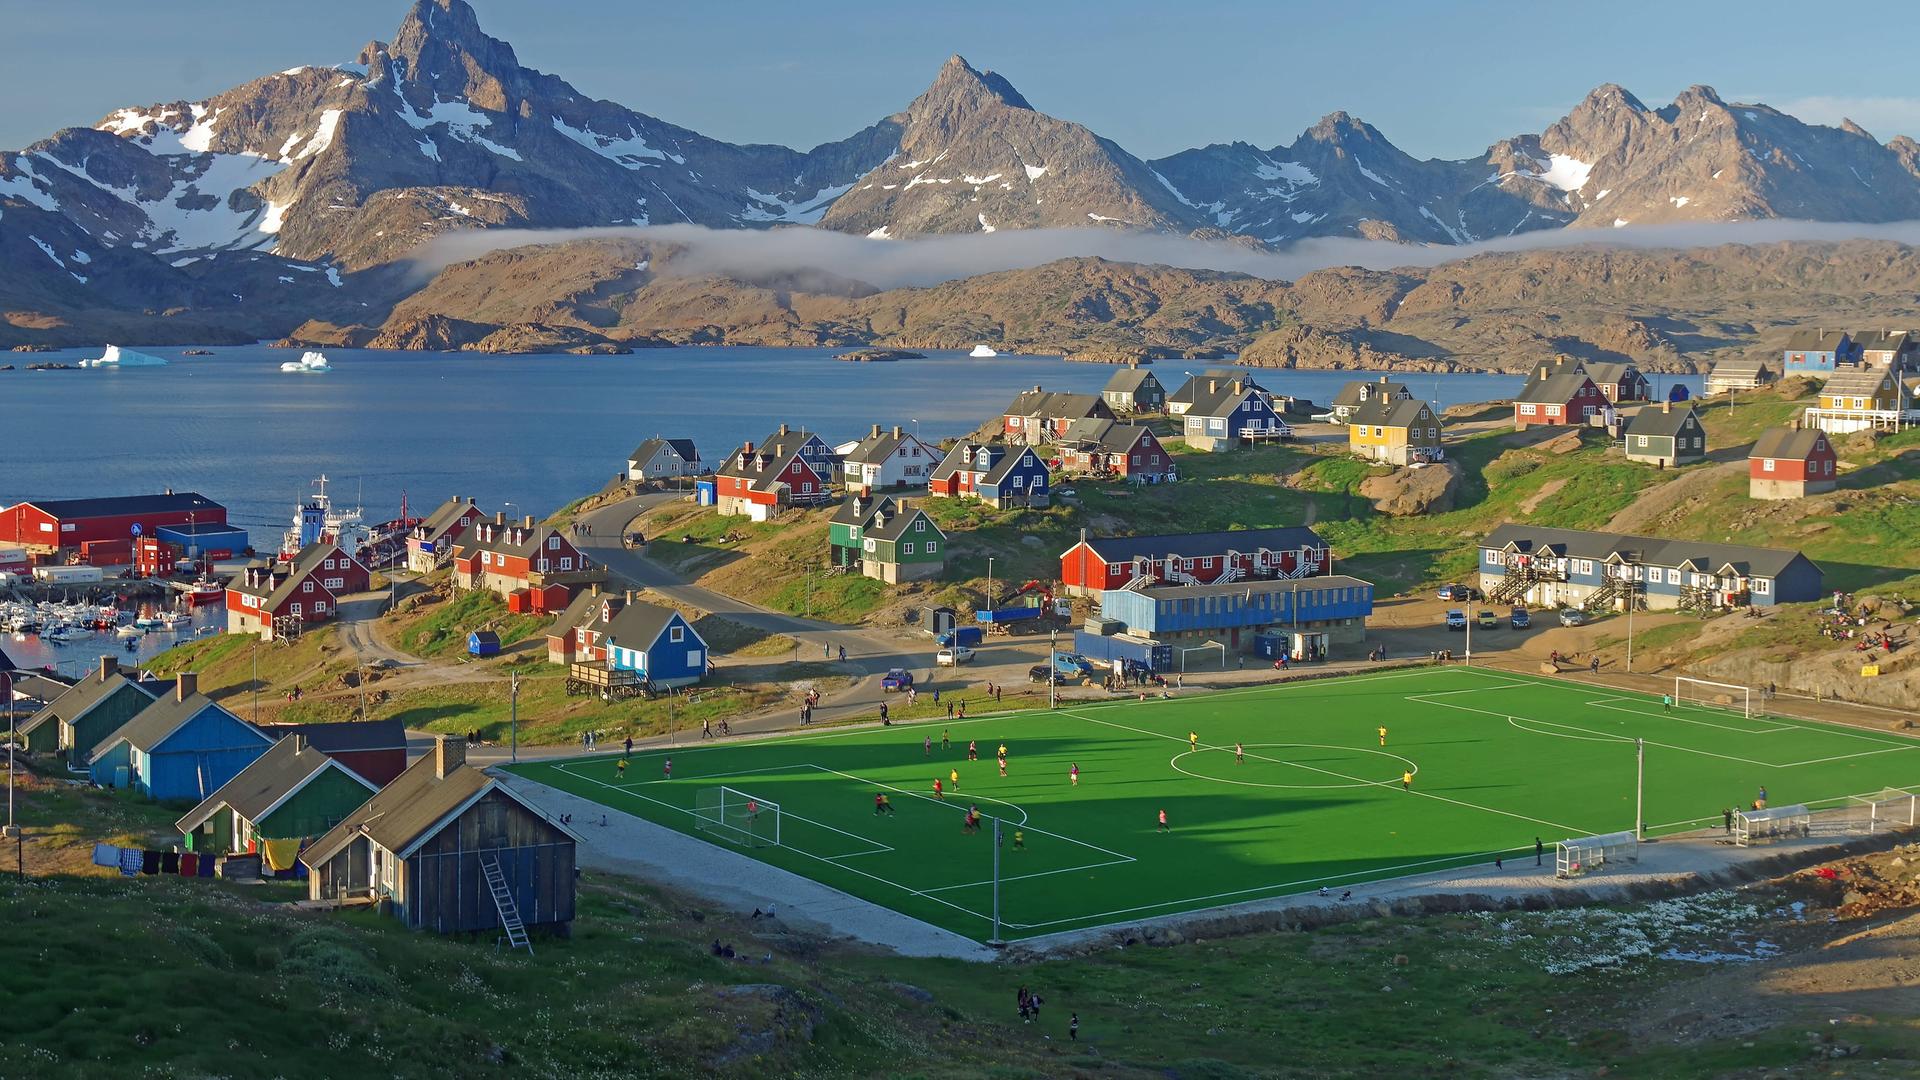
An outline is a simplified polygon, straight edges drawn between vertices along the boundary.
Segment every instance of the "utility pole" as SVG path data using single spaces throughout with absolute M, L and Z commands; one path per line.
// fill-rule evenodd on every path
M 992 908 L 993 932 L 987 944 L 997 947 L 1003 946 L 1004 942 L 1001 937 L 1000 874 L 1001 819 L 997 815 L 994 819 L 993 852 L 993 892 Z
M 356 681 L 358 685 L 360 720 L 367 720 L 367 713 L 365 687 L 366 679 L 365 665 L 361 663 L 356 663 Z
M 7 756 L 8 760 L 7 823 L 0 836 L 16 839 L 17 876 L 24 880 L 24 843 L 22 834 L 15 820 L 15 771 L 16 711 L 11 686 L 11 675 L 0 670 L 0 700 L 5 700 L 7 712 Z
M 511 674 L 510 689 L 510 760 L 517 764 L 517 697 L 520 684 L 520 676 L 517 671 Z
M 986 605 L 989 610 L 993 609 L 994 605 L 994 597 L 992 584 L 993 580 L 992 570 L 993 566 L 994 558 L 990 556 L 987 561 L 987 572 Z
M 1637 840 L 1644 840 L 1644 738 L 1636 738 L 1636 825 L 1635 834 Z
M 253 722 L 259 724 L 259 693 L 260 685 L 258 676 L 257 655 L 257 648 L 258 638 L 256 634 L 249 648 L 252 673 Z
M 1473 626 L 1475 621 L 1472 602 L 1470 600 L 1465 610 L 1466 620 L 1466 634 L 1464 656 L 1465 665 L 1470 667 L 1472 659 L 1471 642 Z
M 1626 672 L 1631 675 L 1633 666 L 1633 614 L 1637 604 L 1637 582 L 1632 575 L 1636 572 L 1633 565 L 1624 565 L 1622 571 L 1628 606 L 1627 617 Z
M 1055 659 L 1057 652 L 1057 629 L 1050 628 L 1049 632 L 1050 648 L 1048 663 L 1049 709 L 1057 709 L 1057 685 Z M 998 821 L 996 817 L 996 842 L 998 837 Z
M 806 616 L 811 619 L 811 563 L 806 566 L 805 572 L 806 580 Z

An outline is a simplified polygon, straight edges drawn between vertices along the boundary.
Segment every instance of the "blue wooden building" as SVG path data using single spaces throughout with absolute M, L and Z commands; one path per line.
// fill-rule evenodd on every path
M 1825 594 L 1822 571 L 1799 551 L 1508 524 L 1495 529 L 1480 545 L 1480 585 L 1493 603 L 1583 607 L 1592 610 L 1623 610 L 1631 597 L 1638 608 L 1712 611 L 1818 600 Z
M 1817 328 L 1796 330 L 1789 337 L 1783 353 L 1783 371 L 1788 374 L 1830 372 L 1840 367 L 1860 363 L 1860 351 L 1848 332 Z
M 609 666 L 617 670 L 635 671 L 656 687 L 677 687 L 699 682 L 708 668 L 708 650 L 705 642 L 684 617 L 676 610 L 634 600 L 622 606 L 608 623 L 604 638 Z
M 1001 448 L 1005 453 L 981 474 L 975 491 L 984 502 L 997 508 L 1020 506 L 1045 507 L 1050 500 L 1050 472 L 1044 459 L 1031 447 Z M 982 448 L 990 451 L 996 447 Z
M 174 693 L 156 700 L 95 748 L 89 762 L 89 776 L 98 785 L 130 788 L 156 800 L 188 800 L 197 803 L 220 789 L 267 751 L 275 739 L 197 692 L 197 678 L 185 672 L 177 680 Z
M 1337 648 L 1363 643 L 1366 620 L 1373 608 L 1373 585 L 1344 574 L 1295 579 L 1256 579 L 1204 585 L 1160 585 L 1137 589 L 1106 590 L 1100 594 L 1101 616 L 1123 622 L 1130 634 L 1172 644 L 1189 645 L 1204 641 L 1217 641 L 1234 651 L 1255 651 L 1255 637 L 1266 632 L 1288 635 L 1295 659 L 1324 658 Z
M 470 632 L 467 641 L 467 652 L 474 657 L 489 657 L 498 655 L 501 650 L 501 643 L 497 633 L 489 630 L 478 630 Z

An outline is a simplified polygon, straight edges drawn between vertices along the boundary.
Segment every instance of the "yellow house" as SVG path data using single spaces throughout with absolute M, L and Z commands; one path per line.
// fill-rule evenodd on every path
M 1834 434 L 1873 429 L 1896 429 L 1901 426 L 1907 406 L 1898 374 L 1888 369 L 1853 367 L 1836 372 L 1828 379 L 1819 392 L 1819 404 L 1806 410 L 1807 426 Z
M 1371 460 L 1397 465 L 1437 461 L 1444 459 L 1441 423 L 1428 402 L 1384 397 L 1376 397 L 1362 403 L 1349 415 L 1347 427 L 1351 452 Z

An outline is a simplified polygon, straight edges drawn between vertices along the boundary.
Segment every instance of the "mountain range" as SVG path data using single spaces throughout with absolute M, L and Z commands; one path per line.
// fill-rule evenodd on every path
M 685 222 L 726 229 L 808 226 L 885 239 L 1067 226 L 1145 229 L 1270 246 L 1335 235 L 1447 245 L 1536 230 L 1781 217 L 1868 222 L 1920 218 L 1920 145 L 1903 136 L 1883 144 L 1855 125 L 1813 126 L 1761 104 L 1727 104 L 1705 86 L 1651 109 L 1618 86 L 1601 86 L 1545 132 L 1509 137 L 1469 160 L 1415 160 L 1364 121 L 1336 111 L 1286 145 L 1223 144 L 1145 161 L 1082 125 L 1041 113 L 1004 77 L 953 56 L 909 105 L 844 139 L 805 150 L 727 143 L 576 90 L 562 79 L 521 65 L 510 44 L 488 36 L 465 0 L 416 0 L 389 42 L 371 41 L 352 62 L 275 72 L 209 98 L 120 108 L 91 127 L 64 129 L 20 151 L 0 152 L 0 256 L 12 270 L 0 284 L 0 344 L 94 341 L 117 335 L 145 341 L 222 341 L 282 333 L 310 317 L 336 325 L 377 325 L 418 283 L 405 261 L 424 241 L 456 229 L 620 226 Z

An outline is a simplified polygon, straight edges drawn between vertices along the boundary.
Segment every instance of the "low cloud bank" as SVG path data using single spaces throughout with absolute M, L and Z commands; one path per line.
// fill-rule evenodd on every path
M 445 235 L 429 243 L 415 257 L 416 267 L 428 273 L 499 249 L 584 239 L 620 238 L 674 245 L 685 250 L 662 270 L 684 274 L 753 277 L 820 270 L 883 288 L 926 286 L 990 272 L 1031 267 L 1068 257 L 1098 257 L 1114 261 L 1243 273 L 1273 280 L 1292 280 L 1314 270 L 1342 265 L 1378 269 L 1436 265 L 1486 253 L 1601 246 L 1618 248 L 1671 249 L 1734 244 L 1879 239 L 1920 245 L 1920 221 L 1874 224 L 1767 220 L 1595 229 L 1548 229 L 1468 245 L 1414 245 L 1346 238 L 1312 239 L 1273 251 L 1247 243 L 1113 229 L 1002 230 L 993 234 L 942 235 L 908 240 L 880 240 L 812 228 L 722 230 L 686 225 L 539 230 L 513 229 L 473 230 Z

